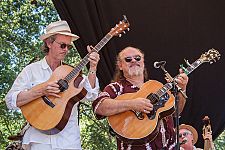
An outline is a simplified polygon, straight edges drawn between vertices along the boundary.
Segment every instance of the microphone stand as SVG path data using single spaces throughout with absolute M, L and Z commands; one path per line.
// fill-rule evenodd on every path
M 166 65 L 164 64 L 159 67 L 163 70 L 163 73 L 164 71 L 166 77 L 169 81 L 170 82 L 171 82 L 173 86 L 172 93 L 174 95 L 175 99 L 175 122 L 176 126 L 175 124 L 176 128 L 176 143 L 175 141 L 176 146 L 176 150 L 180 150 L 179 135 L 179 109 L 178 111 L 179 101 L 178 92 L 180 92 L 186 99 L 187 97 L 186 95 L 178 85 L 175 80 L 175 78 L 172 78 L 170 74 L 166 71 L 164 66 Z
M 176 84 L 174 80 L 173 82 L 173 86 L 172 92 L 175 97 L 175 119 L 176 133 L 176 150 L 180 150 L 179 135 L 179 123 L 180 125 L 179 120 L 179 106 L 178 108 L 179 104 L 178 89 L 176 86 L 174 86 Z

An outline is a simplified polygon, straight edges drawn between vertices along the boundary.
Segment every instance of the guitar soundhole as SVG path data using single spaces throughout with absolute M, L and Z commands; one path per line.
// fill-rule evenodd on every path
M 60 92 L 62 92 L 66 90 L 67 88 L 68 90 L 68 82 L 66 80 L 60 79 L 57 84 L 59 85 Z

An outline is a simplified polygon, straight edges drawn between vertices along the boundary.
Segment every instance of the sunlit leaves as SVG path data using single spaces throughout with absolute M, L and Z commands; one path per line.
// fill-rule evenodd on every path
M 52 21 L 58 20 L 58 15 L 50 0 L 39 0 L 37 5 L 31 5 L 30 1 L 24 0 L 1 0 L 0 3 L 0 42 L 0 76 L 1 74 L 0 81 L 0 143 L 1 141 L 0 149 L 4 149 L 8 142 L 7 138 L 9 135 L 16 134 L 20 129 L 24 122 L 24 120 L 20 112 L 16 111 L 11 111 L 7 109 L 4 100 L 5 95 L 11 86 L 17 75 L 27 63 L 28 64 L 34 57 L 38 56 L 42 57 L 43 55 L 39 48 L 42 43 L 38 38 L 44 32 L 42 28 Z

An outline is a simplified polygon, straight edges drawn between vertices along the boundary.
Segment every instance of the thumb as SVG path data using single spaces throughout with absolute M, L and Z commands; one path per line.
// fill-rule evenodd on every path
M 93 46 L 90 45 L 90 47 L 88 44 L 87 49 L 89 53 L 92 51 Z

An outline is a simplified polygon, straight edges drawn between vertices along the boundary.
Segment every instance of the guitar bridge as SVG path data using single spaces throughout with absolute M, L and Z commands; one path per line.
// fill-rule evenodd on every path
M 42 96 L 43 101 L 48 105 L 53 108 L 54 106 L 55 108 L 55 104 L 51 102 L 47 96 Z

